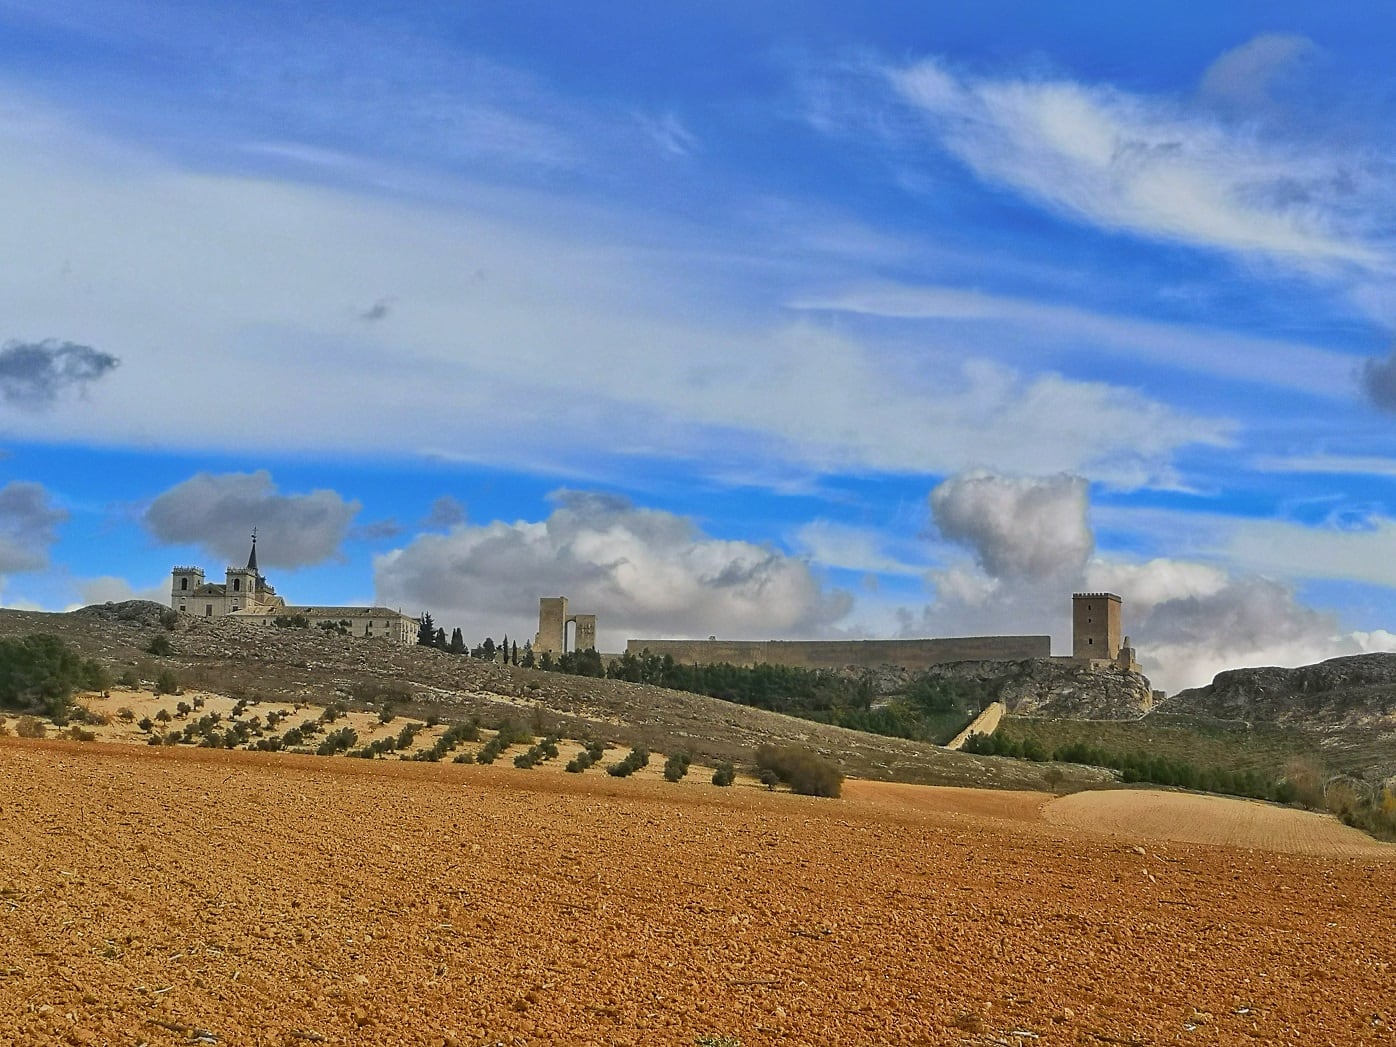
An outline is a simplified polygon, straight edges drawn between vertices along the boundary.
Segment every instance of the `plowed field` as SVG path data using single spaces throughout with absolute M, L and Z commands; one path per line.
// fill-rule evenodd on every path
M 1295 854 L 1391 859 L 1396 856 L 1396 846 L 1383 843 L 1328 816 L 1244 799 L 1149 790 L 1127 790 L 1080 793 L 1054 801 L 1043 809 L 1049 823 L 1148 839 L 1260 849 Z
M 743 1044 L 1391 1044 L 1396 863 L 1365 858 L 1299 856 L 1200 845 L 1119 840 L 1042 818 L 1043 796 L 849 783 L 845 800 L 814 800 L 759 789 L 524 772 L 511 767 L 331 760 L 240 752 L 0 740 L 0 1044 L 686 1044 L 728 1036 Z

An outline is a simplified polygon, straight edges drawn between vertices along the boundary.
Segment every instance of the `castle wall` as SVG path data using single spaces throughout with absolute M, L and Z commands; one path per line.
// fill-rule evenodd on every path
M 826 641 L 771 641 L 634 639 L 627 641 L 627 652 L 638 655 L 647 650 L 658 656 L 671 655 L 676 662 L 691 664 L 729 663 L 740 666 L 769 664 L 811 669 L 893 665 L 913 670 L 954 661 L 1015 660 L 1050 657 L 1050 636 L 998 636 L 936 639 Z

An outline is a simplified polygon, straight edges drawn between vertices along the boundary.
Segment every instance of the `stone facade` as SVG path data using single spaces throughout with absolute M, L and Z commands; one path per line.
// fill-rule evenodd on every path
M 258 625 L 273 626 L 278 618 L 304 617 L 314 627 L 327 626 L 350 635 L 385 639 L 402 644 L 415 644 L 419 619 L 385 607 L 289 606 L 261 574 L 257 562 L 256 533 L 246 567 L 227 567 L 224 583 L 207 583 L 202 568 L 191 566 L 175 567 L 172 571 L 171 607 L 179 612 L 200 617 L 231 617 Z
M 567 651 L 567 624 L 575 624 L 574 642 L 571 649 L 575 651 L 595 650 L 596 646 L 597 616 L 593 614 L 569 614 L 567 597 L 542 597 L 539 602 L 539 628 L 532 645 L 535 653 L 539 655 L 546 653 L 559 656 Z
M 1129 637 L 1122 634 L 1122 598 L 1114 593 L 1095 592 L 1073 594 L 1073 659 L 1085 662 L 1107 662 L 1132 671 L 1138 671 L 1138 666 Z

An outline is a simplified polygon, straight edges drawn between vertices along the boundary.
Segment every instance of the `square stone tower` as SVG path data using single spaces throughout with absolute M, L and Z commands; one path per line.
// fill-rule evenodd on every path
M 1073 597 L 1073 657 L 1080 660 L 1105 660 L 1114 661 L 1118 658 L 1123 638 L 1121 621 L 1122 599 L 1113 593 L 1075 593 Z
M 539 628 L 534 640 L 533 647 L 536 654 L 548 653 L 558 655 L 564 653 L 566 641 L 566 626 L 568 618 L 566 597 L 544 597 L 540 599 L 539 618 Z

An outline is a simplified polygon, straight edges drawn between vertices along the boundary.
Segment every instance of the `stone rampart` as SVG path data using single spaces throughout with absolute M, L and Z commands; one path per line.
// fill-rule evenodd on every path
M 914 670 L 956 661 L 1024 660 L 1050 657 L 1050 636 L 992 636 L 978 637 L 897 640 L 779 641 L 628 639 L 626 651 L 637 656 L 646 650 L 657 656 L 669 655 L 682 664 L 709 664 L 728 663 L 739 666 L 769 664 L 812 669 L 835 669 L 850 666 L 878 667 L 892 665 Z

